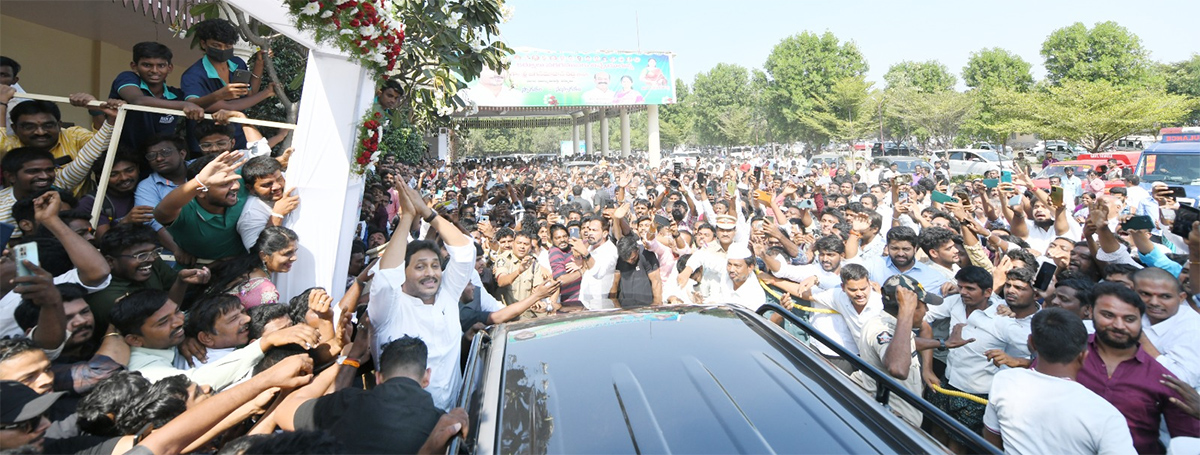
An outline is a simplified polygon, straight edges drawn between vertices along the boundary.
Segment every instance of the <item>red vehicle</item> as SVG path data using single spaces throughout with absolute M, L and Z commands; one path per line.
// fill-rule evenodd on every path
M 1102 176 L 1108 169 L 1108 165 L 1107 158 L 1103 159 L 1084 159 L 1058 162 L 1050 165 L 1038 172 L 1034 181 L 1035 186 L 1047 191 L 1050 187 L 1050 178 L 1056 176 L 1060 178 L 1065 178 L 1066 174 L 1065 169 L 1071 167 L 1075 169 L 1075 175 L 1082 179 L 1086 179 L 1086 174 L 1089 170 L 1096 169 Z M 1105 183 L 1106 190 L 1119 186 L 1124 186 L 1124 182 L 1120 180 L 1106 180 Z

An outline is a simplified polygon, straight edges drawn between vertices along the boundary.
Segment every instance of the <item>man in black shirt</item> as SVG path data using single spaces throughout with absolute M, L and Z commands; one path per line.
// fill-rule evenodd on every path
M 370 390 L 346 388 L 325 396 L 306 401 L 297 407 L 293 416 L 280 416 L 280 425 L 286 430 L 325 430 L 344 443 L 347 453 L 417 453 L 428 438 L 443 412 L 434 405 L 432 397 L 424 388 L 430 381 L 431 369 L 427 368 L 428 348 L 422 340 L 406 336 L 389 343 L 383 348 L 379 361 L 379 385 Z
M 656 306 L 661 304 L 661 289 L 662 281 L 659 275 L 659 265 L 656 255 L 652 252 L 641 247 L 637 235 L 627 235 L 620 238 L 617 243 L 618 259 L 616 266 L 617 278 L 613 281 L 617 289 L 617 301 L 621 308 L 632 308 L 648 306 Z

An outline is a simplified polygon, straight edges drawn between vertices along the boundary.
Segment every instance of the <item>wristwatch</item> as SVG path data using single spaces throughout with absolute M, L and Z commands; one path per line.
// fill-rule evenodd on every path
M 947 351 L 947 347 L 944 339 L 937 339 L 938 343 L 939 341 L 939 346 L 936 350 L 943 352 Z

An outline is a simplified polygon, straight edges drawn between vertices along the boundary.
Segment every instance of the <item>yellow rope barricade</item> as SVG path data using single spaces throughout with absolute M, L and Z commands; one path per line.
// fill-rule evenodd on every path
M 949 390 L 942 387 L 936 384 L 929 384 L 929 385 L 933 391 L 943 394 L 963 398 L 984 405 L 988 404 L 988 400 L 975 395 L 964 392 Z

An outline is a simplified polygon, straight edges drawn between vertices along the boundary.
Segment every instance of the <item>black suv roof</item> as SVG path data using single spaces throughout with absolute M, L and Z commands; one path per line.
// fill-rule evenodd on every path
M 468 394 L 473 390 L 471 409 L 474 453 L 773 453 L 930 453 L 945 450 L 922 433 L 885 410 L 839 372 L 773 324 L 749 312 L 725 307 L 672 306 L 649 309 L 588 313 L 496 326 L 491 343 L 467 367 Z

